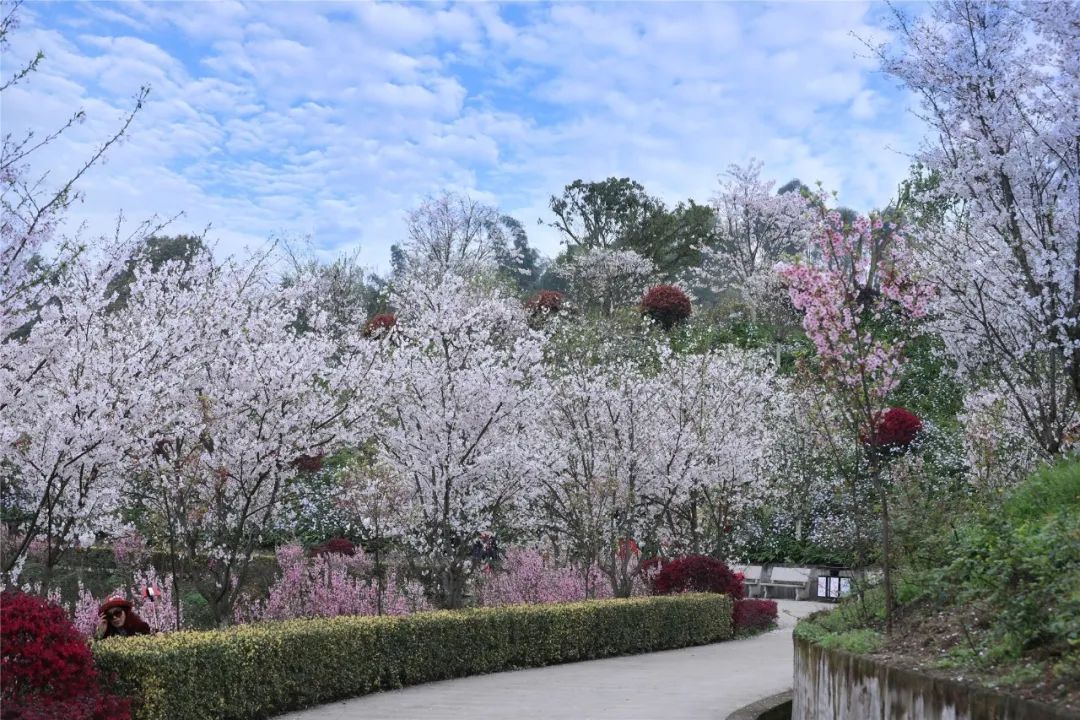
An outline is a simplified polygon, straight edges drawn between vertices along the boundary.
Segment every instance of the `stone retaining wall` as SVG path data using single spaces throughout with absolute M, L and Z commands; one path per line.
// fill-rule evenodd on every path
M 1080 715 L 993 691 L 888 665 L 873 658 L 835 650 L 828 650 L 795 636 L 794 678 L 792 720 L 939 720 L 1076 720 Z

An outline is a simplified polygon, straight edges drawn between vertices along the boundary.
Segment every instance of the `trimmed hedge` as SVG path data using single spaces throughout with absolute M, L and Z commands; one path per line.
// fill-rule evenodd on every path
M 729 639 L 732 634 L 732 603 L 727 596 L 712 594 L 685 595 L 435 612 L 393 617 L 344 617 L 263 623 L 207 632 L 181 632 L 157 636 L 111 639 L 94 644 L 94 655 L 104 676 L 115 674 L 114 691 L 134 697 L 136 720 L 251 719 L 377 691 L 443 679 L 535 666 L 683 647 Z

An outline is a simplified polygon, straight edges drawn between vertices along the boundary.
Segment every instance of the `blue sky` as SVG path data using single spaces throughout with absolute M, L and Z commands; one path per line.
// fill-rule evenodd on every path
M 112 229 L 119 211 L 133 221 L 183 212 L 172 232 L 202 231 L 224 251 L 262 244 L 271 236 L 305 238 L 324 257 L 358 249 L 365 264 L 386 268 L 390 245 L 403 239 L 407 210 L 443 188 L 467 193 L 523 220 L 533 243 L 549 256 L 558 252 L 558 237 L 536 221 L 550 219 L 546 200 L 572 180 L 629 176 L 663 199 L 709 201 L 726 166 L 758 157 L 768 178 L 820 181 L 845 204 L 864 211 L 889 201 L 923 133 L 909 110 L 914 100 L 880 73 L 861 40 L 888 41 L 885 6 L 873 3 L 789 3 L 415 4 L 282 2 L 269 3 L 30 3 L 4 57 L 4 73 L 41 48 L 47 57 L 31 80 L 5 93 L 0 111 L 5 133 L 54 127 L 81 106 L 88 119 L 35 161 L 35 169 L 60 174 L 86 155 L 117 123 L 141 84 L 153 87 L 125 143 L 84 178 L 85 201 L 73 208 L 67 229 L 91 236 Z

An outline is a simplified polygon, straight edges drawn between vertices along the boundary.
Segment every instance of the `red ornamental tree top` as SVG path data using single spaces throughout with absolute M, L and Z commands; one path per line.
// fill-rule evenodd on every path
M 903 449 L 911 445 L 922 428 L 923 424 L 920 418 L 913 413 L 902 407 L 888 409 L 878 417 L 873 434 L 868 444 L 876 447 L 894 449 Z
M 380 336 L 386 331 L 395 326 L 397 322 L 396 317 L 393 313 L 381 313 L 375 315 L 368 320 L 363 329 L 363 334 L 365 337 Z
M 547 312 L 552 314 L 557 313 L 562 309 L 564 298 L 563 294 L 557 291 L 549 290 L 543 290 L 532 296 L 526 303 L 526 308 L 533 313 Z
M 676 324 L 685 320 L 692 314 L 692 308 L 691 301 L 683 290 L 673 285 L 658 285 L 648 290 L 642 300 L 641 307 L 643 313 L 662 325 L 665 329 L 669 329 Z

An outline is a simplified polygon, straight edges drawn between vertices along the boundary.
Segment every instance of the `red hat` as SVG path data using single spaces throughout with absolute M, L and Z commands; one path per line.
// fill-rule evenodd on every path
M 132 604 L 122 596 L 118 595 L 112 595 L 99 608 L 99 613 L 105 613 L 114 608 L 122 608 L 126 612 L 132 610 Z

